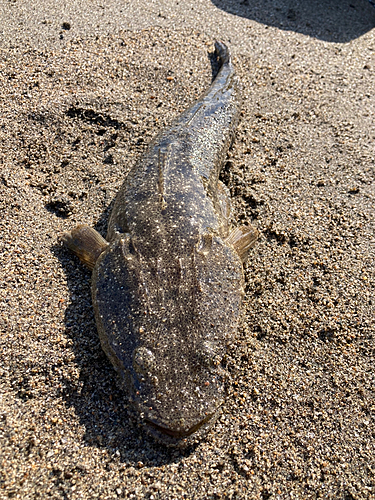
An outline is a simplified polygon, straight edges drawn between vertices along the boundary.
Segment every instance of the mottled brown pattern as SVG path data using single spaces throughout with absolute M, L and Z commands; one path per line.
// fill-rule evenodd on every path
M 225 352 L 226 342 L 236 331 L 243 293 L 242 261 L 258 235 L 256 230 L 248 227 L 229 235 L 230 203 L 225 189 L 219 180 L 220 171 L 239 118 L 240 98 L 239 87 L 230 58 L 229 50 L 224 44 L 216 42 L 216 52 L 222 66 L 209 90 L 167 129 L 161 132 L 149 146 L 145 154 L 127 177 L 116 199 L 109 223 L 107 239 L 111 244 L 103 251 L 94 268 L 92 286 L 93 302 L 98 330 L 103 348 L 120 375 L 132 406 L 149 431 L 159 440 L 171 445 L 185 446 L 208 428 L 222 403 L 224 387 L 220 362 Z M 77 254 L 90 254 L 92 242 L 81 239 L 85 251 L 78 252 L 72 241 L 77 239 L 75 230 L 64 237 L 66 245 Z

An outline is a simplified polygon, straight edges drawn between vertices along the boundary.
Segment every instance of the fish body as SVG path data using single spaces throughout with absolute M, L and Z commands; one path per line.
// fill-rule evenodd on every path
M 243 262 L 258 233 L 254 228 L 244 227 L 229 231 L 230 202 L 227 190 L 218 178 L 240 116 L 240 89 L 230 58 L 229 50 L 223 43 L 216 42 L 216 53 L 221 63 L 220 69 L 211 86 L 201 98 L 152 141 L 143 157 L 128 175 L 116 198 L 109 222 L 106 240 L 98 236 L 96 243 L 89 243 L 84 231 L 95 240 L 94 230 L 81 226 L 65 237 L 65 243 L 93 268 L 92 283 L 92 296 L 97 326 L 102 346 L 121 378 L 123 387 L 133 408 L 150 433 L 168 445 L 182 446 L 204 433 L 216 417 L 224 395 L 223 371 L 220 366 L 228 342 L 234 335 L 237 327 L 243 293 Z

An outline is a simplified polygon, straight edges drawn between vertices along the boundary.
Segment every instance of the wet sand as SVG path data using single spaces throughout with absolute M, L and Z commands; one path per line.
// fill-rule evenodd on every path
M 254 6 L 249 2 L 206 0 L 181 2 L 75 2 L 63 8 L 58 2 L 3 2 L 0 8 L 0 207 L 0 276 L 1 361 L 0 366 L 0 498 L 103 499 L 128 498 L 167 499 L 375 499 L 374 212 L 374 132 L 375 10 L 365 0 L 306 2 L 268 2 Z M 99 345 L 90 297 L 90 273 L 60 245 L 59 236 L 79 222 L 93 225 L 105 236 L 109 211 L 119 186 L 155 134 L 193 102 L 210 84 L 213 74 L 210 61 L 216 37 L 230 44 L 243 91 L 242 119 L 221 177 L 233 196 L 233 224 L 253 223 L 262 234 L 245 267 L 246 289 L 241 327 L 222 363 L 228 373 L 223 413 L 204 441 L 184 451 L 167 449 L 155 443 L 130 417 L 114 371 Z

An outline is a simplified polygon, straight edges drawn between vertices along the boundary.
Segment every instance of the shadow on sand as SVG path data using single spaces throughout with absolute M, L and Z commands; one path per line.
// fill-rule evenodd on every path
M 375 10 L 367 0 L 233 0 L 211 0 L 215 6 L 229 13 L 250 19 L 268 26 L 273 26 L 286 31 L 293 31 L 328 42 L 344 43 L 359 37 L 375 27 Z
M 97 332 L 91 300 L 91 272 L 83 267 L 76 257 L 72 256 L 66 248 L 56 244 L 51 250 L 59 260 L 66 275 L 71 301 L 66 310 L 65 316 L 66 336 L 71 339 L 71 344 L 75 357 L 74 361 L 79 371 L 79 380 L 73 383 L 71 379 L 66 379 L 63 384 L 64 388 L 60 394 L 68 406 L 73 408 L 81 423 L 85 428 L 83 439 L 87 446 L 92 446 L 102 449 L 106 449 L 113 458 L 127 465 L 135 465 L 141 463 L 148 467 L 159 466 L 173 462 L 178 462 L 192 451 L 193 447 L 182 450 L 171 449 L 155 442 L 137 422 L 128 406 L 126 397 L 120 387 L 119 380 L 113 367 L 102 350 Z M 104 235 L 111 204 L 94 227 Z

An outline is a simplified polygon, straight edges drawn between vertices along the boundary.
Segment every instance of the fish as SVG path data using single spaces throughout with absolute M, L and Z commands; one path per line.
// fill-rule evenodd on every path
M 116 197 L 109 220 L 106 239 L 90 226 L 80 225 L 63 236 L 63 242 L 92 272 L 92 300 L 99 337 L 104 351 L 119 375 L 125 398 L 136 417 L 156 440 L 168 446 L 184 447 L 203 438 L 216 420 L 225 397 L 225 372 L 221 365 L 227 346 L 236 335 L 244 292 L 243 265 L 260 232 L 253 226 L 230 227 L 231 207 L 229 189 L 218 179 L 240 119 L 241 91 L 228 48 L 223 42 L 215 41 L 215 52 L 220 68 L 210 87 L 196 102 L 156 136 L 134 168 L 130 171 Z

